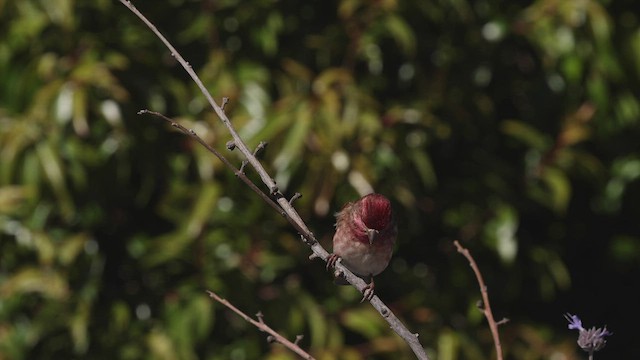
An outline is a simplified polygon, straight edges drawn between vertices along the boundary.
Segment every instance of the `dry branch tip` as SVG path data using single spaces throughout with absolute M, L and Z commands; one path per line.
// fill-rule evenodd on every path
M 241 165 L 239 169 L 239 172 L 243 174 L 244 174 L 244 169 L 248 163 L 248 161 L 247 160 L 243 160 L 241 163 Z
M 298 192 L 297 192 L 290 198 L 289 203 L 290 204 L 291 204 L 296 200 L 301 198 L 302 196 L 302 194 Z
M 260 141 L 253 153 L 254 156 L 257 156 L 267 148 L 268 143 L 264 141 Z

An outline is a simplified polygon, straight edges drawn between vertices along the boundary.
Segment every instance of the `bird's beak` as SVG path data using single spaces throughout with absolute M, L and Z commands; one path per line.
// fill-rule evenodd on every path
M 379 233 L 379 231 L 374 229 L 367 229 L 366 231 L 367 233 L 370 245 L 372 244 L 377 237 Z

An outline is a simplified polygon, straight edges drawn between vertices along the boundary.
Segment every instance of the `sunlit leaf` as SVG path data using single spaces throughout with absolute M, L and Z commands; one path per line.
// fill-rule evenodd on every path
M 70 219 L 75 214 L 75 207 L 65 180 L 63 166 L 58 154 L 49 142 L 42 142 L 36 147 L 40 162 L 40 163 L 55 194 L 59 203 L 61 213 L 66 219 Z
M 165 332 L 158 328 L 155 328 L 148 334 L 146 339 L 146 343 L 149 349 L 151 356 L 156 359 L 169 360 L 175 360 L 179 359 L 178 355 L 171 339 Z
M 458 336 L 454 333 L 448 330 L 446 330 L 441 332 L 438 338 L 438 359 L 443 360 L 456 360 L 459 346 Z
M 56 250 L 58 258 L 61 264 L 66 266 L 71 264 L 83 250 L 87 241 L 88 241 L 89 237 L 86 233 L 81 233 L 72 236 L 68 238 L 58 245 Z
M 4 186 L 0 188 L 0 214 L 4 214 L 11 213 L 18 211 L 25 203 L 29 199 L 35 194 L 34 188 L 25 186 Z
M 391 15 L 386 18 L 385 24 L 390 33 L 406 54 L 413 54 L 415 51 L 415 37 L 412 29 L 408 25 L 401 17 Z
M 311 347 L 316 347 L 320 348 L 324 347 L 326 342 L 327 326 L 328 326 L 326 317 L 322 310 L 312 297 L 304 296 L 300 298 L 300 304 L 304 310 L 305 309 L 308 325 L 310 330 L 309 335 L 309 343 Z
M 372 339 L 382 334 L 386 329 L 385 323 L 380 318 L 378 313 L 373 311 L 369 308 L 362 308 L 360 309 L 353 309 L 348 311 L 343 314 L 342 320 L 345 326 L 352 330 L 361 334 L 367 338 Z
M 498 253 L 501 259 L 507 263 L 512 263 L 516 258 L 518 251 L 518 241 L 516 234 L 519 226 L 518 215 L 516 211 L 511 207 L 503 203 L 492 206 L 494 216 L 487 224 L 485 228 L 486 234 L 488 239 Z
M 89 323 L 91 314 L 89 303 L 86 301 L 81 301 L 76 310 L 76 312 L 71 319 L 70 328 L 74 346 L 74 352 L 82 354 L 86 352 L 89 345 Z
M 55 271 L 48 269 L 43 269 L 32 267 L 27 267 L 19 270 L 4 280 L 0 287 L 0 294 L 4 297 L 9 297 L 21 294 L 30 293 L 38 293 L 50 298 L 61 300 L 67 297 L 69 293 L 68 285 L 63 276 Z

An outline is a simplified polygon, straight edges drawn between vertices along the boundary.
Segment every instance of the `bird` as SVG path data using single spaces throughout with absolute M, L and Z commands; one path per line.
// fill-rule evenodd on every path
M 381 273 L 388 265 L 392 256 L 393 249 L 397 234 L 397 226 L 393 213 L 390 200 L 382 194 L 373 193 L 364 196 L 356 201 L 347 203 L 336 215 L 336 229 L 333 239 L 333 253 L 327 257 L 327 269 L 334 268 L 338 261 L 356 275 L 364 280 L 367 284 L 363 292 L 363 297 L 361 301 L 369 301 L 373 298 L 375 285 L 373 277 Z M 348 283 L 342 274 L 337 274 L 335 284 L 344 285 Z

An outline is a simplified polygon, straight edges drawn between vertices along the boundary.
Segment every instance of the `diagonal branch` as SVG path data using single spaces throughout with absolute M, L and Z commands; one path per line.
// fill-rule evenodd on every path
M 237 133 L 224 111 L 214 100 L 190 65 L 146 17 L 128 0 L 118 0 L 146 24 L 149 28 L 165 45 L 194 81 L 213 109 L 229 131 L 233 139 L 228 148 L 237 147 L 258 174 L 279 206 L 278 212 L 284 216 L 299 233 L 306 244 L 310 246 L 313 253 L 310 258 L 318 257 L 326 261 L 330 254 L 322 247 L 292 205 L 280 191 L 274 181 Z M 410 332 L 404 325 L 375 294 L 370 302 L 389 324 L 394 331 L 406 341 L 418 359 L 428 360 L 425 350 L 417 339 L 418 335 Z M 260 193 L 261 198 L 271 206 L 275 208 L 273 201 L 253 184 L 249 185 L 250 180 L 238 174 L 245 175 L 227 161 L 223 160 L 220 154 L 202 140 L 193 130 L 189 130 L 171 120 L 166 119 L 175 127 L 196 140 L 231 168 L 251 189 Z M 338 263 L 336 269 L 341 271 L 347 281 L 363 293 L 367 285 L 363 280 L 352 273 L 349 269 Z M 151 112 L 142 110 L 142 114 Z M 224 99 L 223 105 L 227 103 Z
M 211 291 L 207 291 L 210 297 L 225 306 L 262 331 L 268 333 L 270 341 L 274 341 L 280 343 L 294 352 L 304 359 L 313 360 L 316 359 L 299 347 L 297 344 L 300 339 L 300 335 L 296 337 L 296 341 L 292 342 L 287 339 L 271 328 L 263 321 L 262 313 L 257 313 L 258 321 L 255 320 L 244 313 L 228 301 L 220 297 L 215 293 Z
M 503 319 L 498 322 L 495 321 L 490 305 L 487 286 L 485 284 L 481 272 L 469 250 L 465 248 L 456 240 L 454 242 L 458 252 L 465 256 L 469 262 L 472 269 L 476 276 L 478 284 L 479 284 L 483 303 L 481 309 L 487 319 L 493 338 L 495 346 L 497 357 L 498 360 L 502 360 L 503 358 L 501 344 L 499 336 L 498 326 L 507 322 L 509 319 Z

